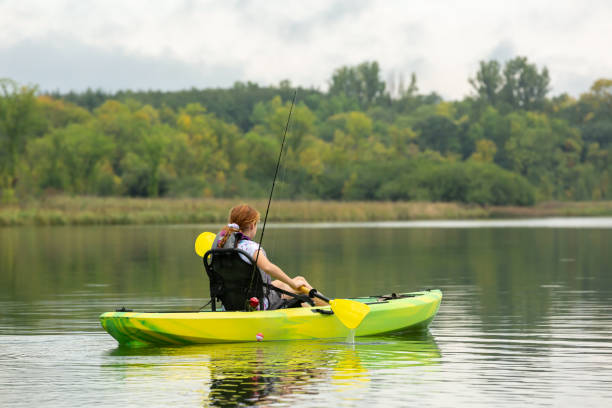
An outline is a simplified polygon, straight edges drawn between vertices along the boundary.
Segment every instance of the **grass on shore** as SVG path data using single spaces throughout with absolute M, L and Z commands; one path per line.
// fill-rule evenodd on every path
M 268 201 L 260 199 L 251 200 L 237 199 L 179 199 L 161 198 L 155 199 L 76 196 L 52 196 L 41 200 L 17 204 L 0 206 L 0 226 L 37 225 L 80 225 L 222 223 L 226 221 L 229 209 L 236 204 L 247 202 L 259 210 L 263 216 Z M 343 202 L 321 201 L 273 201 L 269 217 L 270 222 L 339 222 L 392 221 L 438 219 L 526 218 L 535 217 L 582 216 L 599 216 L 612 215 L 612 202 L 560 202 L 544 203 L 531 207 L 489 207 L 452 203 L 406 202 Z

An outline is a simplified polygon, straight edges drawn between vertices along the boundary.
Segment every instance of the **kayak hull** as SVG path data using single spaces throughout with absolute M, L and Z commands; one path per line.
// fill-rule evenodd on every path
M 261 341 L 298 340 L 347 337 L 351 332 L 335 315 L 320 313 L 331 310 L 327 307 L 309 307 L 266 311 L 244 312 L 181 312 L 161 313 L 139 312 L 108 312 L 101 315 L 100 320 L 103 328 L 121 344 L 130 346 L 148 344 L 172 345 Z M 355 336 L 368 336 L 401 331 L 426 329 L 434 318 L 441 302 L 442 294 L 438 289 L 399 295 L 397 299 L 385 299 L 378 297 L 352 299 L 370 305 L 370 312 L 355 330 Z

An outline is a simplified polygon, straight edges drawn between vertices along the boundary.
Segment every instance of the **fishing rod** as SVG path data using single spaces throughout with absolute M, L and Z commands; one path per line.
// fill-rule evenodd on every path
M 281 160 L 286 138 L 287 133 L 297 93 L 297 89 L 296 89 L 293 96 L 291 105 L 283 135 L 281 146 L 277 162 L 274 176 L 269 198 L 267 205 L 265 216 L 259 243 L 259 249 L 262 249 L 261 245 L 263 240 L 266 224 L 271 202 L 276 181 Z M 256 266 L 260 252 L 258 249 L 255 261 L 254 270 L 256 270 Z
M 369 312 L 370 308 L 367 304 L 347 299 L 330 299 L 317 292 L 317 289 L 311 289 L 307 296 L 312 297 L 317 297 L 329 303 L 332 311 L 346 327 L 354 331 Z M 287 132 L 295 102 L 297 91 L 295 89 L 287 121 L 284 131 L 272 185 L 264 219 L 262 230 L 256 257 L 253 264 L 253 272 L 251 275 L 250 291 L 257 272 L 257 263 L 261 250 L 267 219 L 280 164 L 285 143 Z M 266 285 L 268 290 L 274 285 Z M 291 292 L 284 292 L 288 295 L 292 295 Z M 310 304 L 313 304 L 311 300 Z

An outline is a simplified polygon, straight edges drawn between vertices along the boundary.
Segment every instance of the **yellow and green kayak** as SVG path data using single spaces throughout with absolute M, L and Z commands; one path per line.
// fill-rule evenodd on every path
M 176 345 L 204 343 L 217 343 L 314 339 L 347 337 L 351 332 L 331 311 L 329 307 L 304 307 L 266 311 L 239 312 L 235 311 L 227 312 L 138 312 L 124 311 L 108 312 L 101 315 L 100 320 L 104 329 L 122 345 L 132 346 L 146 344 Z M 434 318 L 441 302 L 442 294 L 440 290 L 426 290 L 426 291 L 385 296 L 377 296 L 351 299 L 369 305 L 370 311 L 354 332 L 354 336 L 368 336 L 394 332 L 426 329 Z

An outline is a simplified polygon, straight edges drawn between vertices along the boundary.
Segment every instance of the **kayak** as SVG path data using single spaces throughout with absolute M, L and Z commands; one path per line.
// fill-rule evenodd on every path
M 238 342 L 345 338 L 352 333 L 333 313 L 329 306 L 316 306 L 274 310 L 245 312 L 239 311 L 157 312 L 138 312 L 121 310 L 103 313 L 100 317 L 102 327 L 122 345 L 135 346 L 146 344 L 169 345 L 179 345 L 209 343 L 229 343 Z M 371 309 L 358 327 L 354 329 L 354 336 L 369 336 L 395 332 L 425 330 L 435 317 L 442 298 L 441 290 L 426 290 L 419 292 L 366 297 L 350 299 L 368 305 Z

